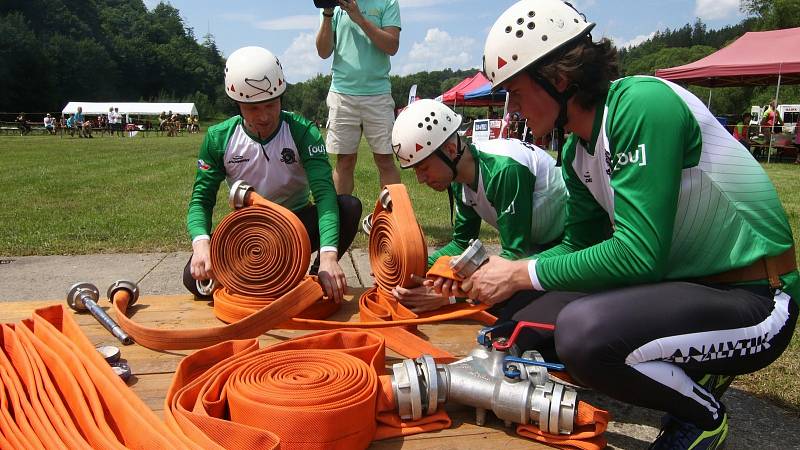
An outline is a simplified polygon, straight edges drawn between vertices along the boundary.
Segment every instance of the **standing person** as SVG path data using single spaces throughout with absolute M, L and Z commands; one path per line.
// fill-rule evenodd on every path
M 341 301 L 346 287 L 345 275 L 337 261 L 348 249 L 357 231 L 362 209 L 360 200 L 349 195 L 336 195 L 325 145 L 317 128 L 308 120 L 294 113 L 281 110 L 281 97 L 286 89 L 286 82 L 280 62 L 272 53 L 262 47 L 244 47 L 233 52 L 225 64 L 225 91 L 238 106 L 240 114 L 209 128 L 199 153 L 198 168 L 188 209 L 187 225 L 192 241 L 193 255 L 184 270 L 183 281 L 188 290 L 200 297 L 195 280 L 206 280 L 213 277 L 210 253 L 211 218 L 220 184 L 224 178 L 230 184 L 238 180 L 245 180 L 262 196 L 293 211 L 303 223 L 311 241 L 313 251 L 320 251 L 309 272 L 318 275 L 325 294 L 336 301 Z M 308 201 L 311 193 L 314 203 Z
M 560 128 L 573 133 L 563 148 L 563 171 L 569 195 L 563 243 L 526 261 L 508 261 L 494 257 L 459 286 L 472 298 L 490 304 L 503 303 L 500 317 L 554 323 L 555 332 L 525 331 L 517 342 L 521 350 L 536 348 L 561 361 L 578 382 L 621 401 L 666 412 L 661 432 L 651 449 L 717 449 L 726 441 L 729 412 L 719 399 L 735 375 L 756 371 L 772 363 L 787 348 L 797 321 L 800 287 L 790 226 L 775 189 L 763 169 L 721 125 L 699 99 L 676 84 L 646 75 L 617 79 L 617 53 L 609 40 L 593 41 L 590 32 L 594 25 L 567 3 L 557 0 L 522 0 L 505 11 L 490 30 L 484 50 L 485 72 L 495 88 L 502 87 L 510 93 L 509 108 L 520 111 L 538 136 Z M 439 278 L 433 285 L 448 294 L 454 285 Z
M 109 107 L 109 112 L 108 110 L 106 121 L 107 119 L 107 127 L 109 135 L 112 136 L 114 135 L 115 126 L 114 117 L 114 111 L 113 107 Z
M 319 56 L 325 59 L 333 55 L 332 80 L 327 99 L 329 111 L 329 121 L 326 139 L 328 151 L 337 155 L 333 178 L 338 194 L 352 194 L 354 186 L 354 173 L 362 130 L 372 150 L 381 185 L 400 183 L 400 175 L 393 159 L 390 136 L 394 118 L 394 104 L 389 76 L 391 66 L 389 57 L 398 51 L 401 26 L 399 6 L 397 0 L 339 0 L 339 7 L 322 9 L 321 23 L 316 39 L 316 45 Z
M 122 115 L 119 111 L 119 107 L 115 106 L 113 111 L 111 115 L 111 119 L 113 122 L 111 126 L 112 130 L 116 131 L 118 137 L 123 137 L 122 120 Z
M 522 258 L 555 245 L 563 232 L 566 191 L 563 179 L 554 159 L 541 149 L 514 139 L 497 139 L 468 143 L 457 134 L 462 118 L 447 106 L 434 100 L 422 99 L 411 104 L 397 117 L 392 136 L 393 149 L 403 169 L 413 168 L 418 181 L 437 191 L 448 190 L 454 201 L 455 217 L 451 242 L 428 257 L 429 267 L 442 255 L 460 255 L 469 246 L 470 240 L 478 238 L 482 220 L 499 231 L 502 250 L 499 257 L 511 260 Z M 434 310 L 449 303 L 449 299 L 436 293 L 427 285 L 413 288 L 396 287 L 393 292 L 396 298 L 415 312 Z
M 776 107 L 776 100 L 771 100 L 767 109 L 764 113 L 762 121 L 762 125 L 766 126 L 767 131 L 764 135 L 770 136 L 767 133 L 780 133 L 783 122 L 778 111 Z

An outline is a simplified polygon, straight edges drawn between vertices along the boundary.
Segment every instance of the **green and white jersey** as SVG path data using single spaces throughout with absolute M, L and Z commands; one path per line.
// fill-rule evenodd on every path
M 604 107 L 598 109 L 590 143 L 584 142 L 573 136 L 565 145 L 563 171 L 569 193 L 564 239 L 561 244 L 539 255 L 537 261 L 529 266 L 531 280 L 537 289 L 589 292 L 627 285 L 703 277 L 747 266 L 763 257 L 780 255 L 793 245 L 792 233 L 775 189 L 765 172 L 744 147 L 725 130 L 698 98 L 679 86 L 658 78 L 635 76 L 612 82 Z M 785 289 L 793 298 L 799 299 L 797 271 L 783 277 Z
M 225 178 L 229 185 L 238 180 L 243 180 L 254 187 L 255 191 L 265 198 L 294 211 L 309 205 L 311 192 L 318 209 L 321 250 L 336 251 L 338 243 L 339 221 L 337 200 L 325 145 L 318 129 L 308 120 L 294 113 L 281 111 L 279 125 L 273 135 L 261 140 L 247 133 L 241 116 L 236 116 L 209 128 L 200 150 L 196 177 L 188 210 L 187 221 L 188 230 L 193 240 L 210 234 L 212 213 L 220 183 Z
M 470 240 L 478 237 L 482 219 L 499 231 L 502 248 L 501 256 L 508 259 L 524 258 L 534 252 L 537 246 L 551 242 L 562 235 L 564 223 L 564 207 L 567 193 L 561 173 L 555 166 L 555 160 L 542 149 L 515 139 L 494 139 L 471 144 L 469 150 L 476 162 L 476 182 L 474 186 L 453 182 L 450 187 L 454 195 L 455 217 L 452 241 L 429 257 L 429 265 L 442 255 L 458 255 L 466 249 Z

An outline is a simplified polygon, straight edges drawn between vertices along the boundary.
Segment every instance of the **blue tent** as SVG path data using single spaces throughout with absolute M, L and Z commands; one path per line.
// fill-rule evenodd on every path
M 492 87 L 490 82 L 479 87 L 472 91 L 465 93 L 464 98 L 466 100 L 472 100 L 477 101 L 482 100 L 493 104 L 502 105 L 505 103 L 506 91 L 502 89 L 494 92 L 491 89 Z

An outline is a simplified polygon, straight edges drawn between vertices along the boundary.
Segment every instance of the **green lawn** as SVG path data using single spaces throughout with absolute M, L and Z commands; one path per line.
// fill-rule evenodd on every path
M 186 207 L 195 171 L 197 152 L 203 135 L 185 135 L 175 138 L 162 137 L 134 138 L 98 137 L 90 140 L 66 137 L 36 136 L 0 136 L 0 152 L 4 157 L 4 166 L 0 174 L 2 208 L 0 212 L 0 256 L 9 256 L 130 252 L 153 252 L 189 250 L 190 246 L 185 229 Z M 737 385 L 800 413 L 800 340 L 797 331 L 790 347 L 779 361 L 763 371 L 737 379 Z M 446 193 L 437 193 L 417 183 L 412 172 L 404 171 L 403 180 L 408 186 L 418 219 L 431 245 L 446 243 L 450 233 L 448 197 Z M 800 165 L 775 163 L 764 166 L 777 187 L 795 234 L 796 246 L 800 235 Z M 366 211 L 371 210 L 379 190 L 377 175 L 368 149 L 362 141 L 361 154 L 356 173 L 356 195 L 364 201 Z M 219 195 L 215 224 L 229 211 L 224 188 Z M 497 242 L 497 233 L 484 229 L 482 239 Z M 367 241 L 361 234 L 354 245 L 364 247 Z
M 0 178 L 4 206 L 0 211 L 0 254 L 5 256 L 189 250 L 190 246 L 185 227 L 186 207 L 195 173 L 197 154 L 203 136 L 198 134 L 171 138 L 165 136 L 142 138 L 97 137 L 91 140 L 66 137 L 36 136 L 10 136 L 0 138 L 0 152 L 8 154 Z M 418 218 L 426 232 L 431 245 L 441 244 L 449 238 L 449 209 L 447 193 L 437 193 L 416 183 L 413 172 L 404 171 L 403 179 L 408 185 Z M 366 211 L 372 208 L 379 191 L 375 167 L 366 144 L 362 144 L 362 154 L 356 172 L 356 196 L 362 199 Z M 215 224 L 229 211 L 226 188 L 221 189 L 215 214 Z M 491 229 L 485 231 L 484 240 L 497 241 L 497 234 Z M 366 240 L 362 234 L 356 242 L 356 246 L 366 246 Z

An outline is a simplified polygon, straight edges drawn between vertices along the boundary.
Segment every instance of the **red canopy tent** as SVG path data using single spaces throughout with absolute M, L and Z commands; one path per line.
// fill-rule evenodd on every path
M 800 84 L 800 28 L 787 29 L 759 32 L 748 32 L 726 47 L 706 57 L 692 63 L 681 66 L 657 70 L 655 76 L 677 82 L 709 87 L 786 84 Z
M 759 32 L 748 32 L 731 44 L 704 58 L 686 65 L 670 68 L 657 70 L 655 75 L 671 81 L 710 87 L 748 86 L 777 84 L 775 99 L 777 104 L 781 84 L 800 84 L 800 27 L 787 29 Z M 773 142 L 770 140 L 767 158 L 769 162 Z
M 490 81 L 484 76 L 482 72 L 478 72 L 473 76 L 465 79 L 449 90 L 435 99 L 452 107 L 459 106 L 473 106 L 477 107 L 484 106 L 502 106 L 505 100 L 477 99 L 465 100 L 465 95 L 490 83 Z

